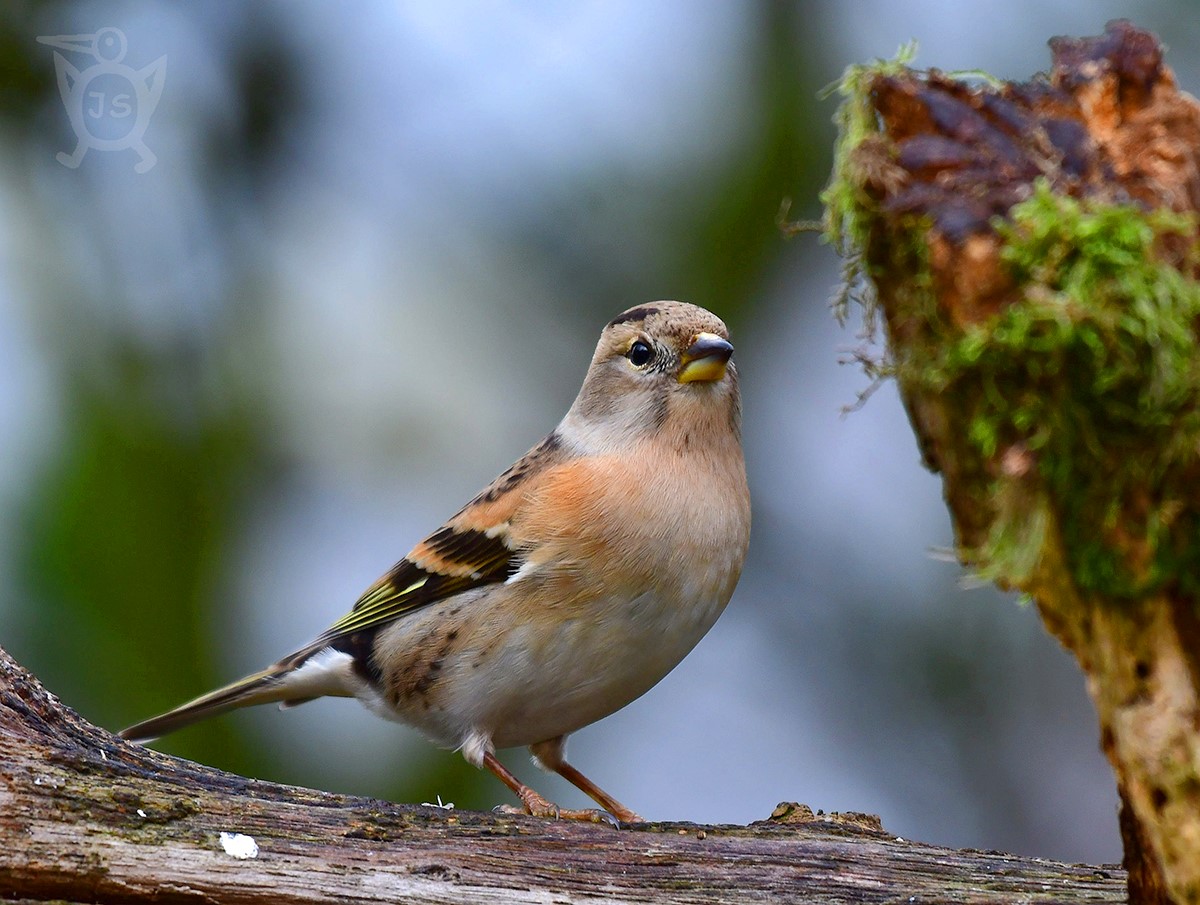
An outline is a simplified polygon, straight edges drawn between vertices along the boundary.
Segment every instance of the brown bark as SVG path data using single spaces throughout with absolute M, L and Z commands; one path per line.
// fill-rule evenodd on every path
M 1200 453 L 1193 428 L 1200 399 L 1200 351 L 1192 302 L 1197 265 L 1196 219 L 1154 220 L 1154 210 L 1194 216 L 1200 208 L 1200 104 L 1178 89 L 1156 38 L 1124 22 L 1113 22 L 1100 38 L 1052 40 L 1054 64 L 1049 76 L 1018 84 L 981 85 L 892 66 L 868 78 L 859 96 L 874 109 L 876 129 L 845 155 L 841 176 L 858 194 L 850 216 L 886 325 L 889 358 L 928 466 L 941 474 L 961 556 L 969 565 L 1033 598 L 1047 627 L 1079 660 L 1099 716 L 1101 744 L 1115 771 L 1124 806 L 1121 825 L 1134 902 L 1200 902 L 1200 629 L 1196 555 L 1200 542 Z M 1043 191 L 1071 202 L 1055 209 L 1115 212 L 1104 237 L 1083 233 L 1045 244 L 1045 257 L 1013 263 L 1013 243 L 1060 228 L 1062 220 L 1017 221 L 1013 208 Z M 1154 230 L 1154 244 L 1137 256 L 1131 237 L 1142 227 Z M 1117 257 L 1086 272 L 1095 280 L 1071 282 L 1092 255 Z M 1171 372 L 1171 397 L 1157 396 L 1162 364 Z M 1160 352 L 1169 333 L 1180 344 L 1173 358 Z
M 769 819 L 745 827 L 663 823 L 624 828 L 392 804 L 245 779 L 124 742 L 66 709 L 0 649 L 0 900 L 21 902 L 178 903 L 190 902 L 269 903 L 370 901 L 431 903 L 625 901 L 676 903 L 781 901 L 830 902 L 1114 903 L 1124 901 L 1124 874 L 1118 869 L 1062 864 L 989 852 L 948 850 L 895 838 L 866 815 L 815 816 L 801 805 L 781 805 Z M 222 831 L 253 836 L 259 856 L 241 861 L 226 853 L 219 841 Z

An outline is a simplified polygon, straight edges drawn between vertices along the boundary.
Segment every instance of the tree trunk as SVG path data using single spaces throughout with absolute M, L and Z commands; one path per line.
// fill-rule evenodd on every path
M 825 195 L 830 235 L 847 256 L 851 289 L 886 332 L 886 353 L 871 364 L 875 376 L 895 376 L 928 467 L 941 474 L 962 561 L 996 583 L 1031 596 L 1049 630 L 1078 658 L 1100 718 L 1100 741 L 1115 771 L 1123 805 L 1121 824 L 1133 902 L 1200 902 L 1200 377 L 1197 210 L 1200 205 L 1200 105 L 1177 89 L 1157 39 L 1125 22 L 1114 22 L 1096 39 L 1054 39 L 1052 73 L 1024 84 L 973 83 L 910 70 L 901 61 L 851 69 L 843 83 L 842 138 L 833 182 Z
M 282 786 L 228 774 L 121 741 L 65 709 L 0 649 L 0 900 L 21 902 L 158 903 L 309 903 L 358 901 L 447 903 L 624 901 L 682 903 L 779 901 L 832 902 L 1115 903 L 1125 900 L 1123 871 L 973 851 L 957 852 L 898 839 L 867 815 L 816 815 L 801 805 L 781 805 L 770 818 L 747 827 L 657 823 L 625 828 L 401 805 Z

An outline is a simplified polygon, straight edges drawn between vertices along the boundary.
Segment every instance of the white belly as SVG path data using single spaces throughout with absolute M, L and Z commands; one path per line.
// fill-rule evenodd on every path
M 561 624 L 551 635 L 534 642 L 525 628 L 514 631 L 511 645 L 497 658 L 483 687 L 493 687 L 491 695 L 463 694 L 463 703 L 480 714 L 497 747 L 528 745 L 572 732 L 615 712 L 645 693 L 677 666 L 715 623 L 727 600 L 697 601 L 682 611 L 676 606 L 668 606 L 651 593 L 620 605 L 629 614 L 621 619 L 574 619 Z M 520 683 L 512 683 L 515 675 L 521 675 Z
M 393 697 L 363 686 L 359 698 L 377 714 L 413 725 L 445 747 L 460 747 L 473 738 L 486 737 L 498 748 L 530 745 L 573 732 L 620 709 L 652 688 L 686 656 L 718 619 L 729 597 L 693 600 L 685 608 L 648 593 L 630 601 L 593 601 L 574 618 L 540 622 L 537 629 L 527 623 L 509 624 L 496 634 L 487 625 L 458 621 L 461 644 L 440 654 L 436 677 L 424 694 Z M 388 629 L 393 649 L 428 650 L 445 629 L 449 601 L 400 620 Z M 473 602 L 466 602 L 462 615 L 470 617 Z M 476 600 L 474 605 L 488 608 L 488 601 Z

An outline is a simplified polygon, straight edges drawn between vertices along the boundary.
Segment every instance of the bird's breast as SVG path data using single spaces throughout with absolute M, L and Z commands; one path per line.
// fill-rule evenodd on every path
M 558 466 L 540 482 L 537 494 L 512 520 L 511 535 L 527 554 L 526 564 L 506 582 L 489 585 L 402 619 L 383 633 L 381 657 L 389 663 L 385 684 L 392 714 L 416 725 L 446 744 L 461 744 L 473 734 L 491 737 L 497 747 L 532 744 L 572 732 L 616 711 L 649 690 L 685 657 L 717 620 L 729 600 L 740 573 L 749 535 L 749 510 L 739 449 L 731 468 L 677 468 L 651 455 L 638 460 L 589 457 Z

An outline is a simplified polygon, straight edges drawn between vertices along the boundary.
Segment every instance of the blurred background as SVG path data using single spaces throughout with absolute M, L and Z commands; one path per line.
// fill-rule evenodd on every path
M 918 64 L 1022 78 L 1048 66 L 1048 37 L 1099 33 L 1109 18 L 1126 15 L 1164 38 L 1183 87 L 1199 86 L 1200 21 L 1189 2 L 691 2 L 129 3 L 100 1 L 0 5 L 0 643 L 85 717 L 115 730 L 265 664 L 313 637 L 412 545 L 554 426 L 573 398 L 602 324 L 624 307 L 662 297 L 689 299 L 719 312 L 733 329 L 745 394 L 745 440 L 756 515 L 750 560 L 730 610 L 692 656 L 641 701 L 573 737 L 572 760 L 647 818 L 742 823 L 766 817 L 779 800 L 880 814 L 889 831 L 923 841 L 1094 862 L 1119 860 L 1115 794 L 1080 674 L 1026 605 L 988 589 L 965 590 L 961 569 L 930 554 L 953 541 L 937 479 L 922 470 L 908 423 L 890 386 L 844 417 L 867 378 L 839 362 L 860 340 L 828 314 L 839 261 L 811 235 L 785 240 L 775 223 L 782 199 L 792 198 L 792 217 L 814 217 L 830 164 L 834 102 L 817 96 L 850 63 L 891 56 L 903 41 L 920 40 Z M 442 800 L 481 809 L 510 799 L 498 782 L 347 701 L 320 701 L 283 714 L 269 707 L 233 715 L 162 740 L 162 749 L 266 779 L 409 802 Z M 134 71 L 165 57 L 165 82 L 143 138 L 158 162 L 139 175 L 135 150 L 89 150 L 76 170 L 55 159 L 77 145 L 43 36 L 92 35 L 106 26 L 121 29 Z M 61 49 L 99 105 L 113 102 L 114 74 L 88 73 L 98 57 Z M 565 806 L 586 802 L 512 751 L 506 761 Z

